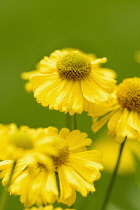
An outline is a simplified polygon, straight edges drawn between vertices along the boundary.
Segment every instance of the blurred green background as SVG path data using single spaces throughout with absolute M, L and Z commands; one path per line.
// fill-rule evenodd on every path
M 78 48 L 88 53 L 94 53 L 99 57 L 107 56 L 108 62 L 104 66 L 114 69 L 118 75 L 118 82 L 127 77 L 140 76 L 140 64 L 136 63 L 134 56 L 135 52 L 140 49 L 140 0 L 89 0 L 85 1 L 79 0 L 19 0 L 6 0 L 0 2 L 0 69 L 0 122 L 6 124 L 14 122 L 18 125 L 27 125 L 31 127 L 43 127 L 52 125 L 60 128 L 65 126 L 65 115 L 56 111 L 50 111 L 46 108 L 41 107 L 35 100 L 32 95 L 26 93 L 23 86 L 25 82 L 20 79 L 20 74 L 25 71 L 29 71 L 34 70 L 36 64 L 44 55 L 48 55 L 55 50 L 68 47 Z M 140 190 L 136 183 L 134 175 L 128 175 L 126 176 L 119 176 L 115 184 L 108 210 L 140 210 Z M 103 171 L 102 178 L 96 184 L 97 191 L 94 195 L 90 195 L 83 199 L 79 196 L 78 200 L 75 206 L 80 210 L 100 210 L 104 195 L 110 177 L 111 176 Z M 90 130 L 91 124 L 91 119 L 84 113 L 78 117 L 78 128 L 82 131 L 88 132 L 90 137 L 95 138 Z M 7 206 L 7 210 L 15 209 L 16 210 L 22 210 L 23 206 L 19 202 L 19 198 L 10 198 L 9 202 Z M 105 136 L 106 130 L 102 129 L 102 132 Z M 101 135 L 100 131 L 97 136 Z

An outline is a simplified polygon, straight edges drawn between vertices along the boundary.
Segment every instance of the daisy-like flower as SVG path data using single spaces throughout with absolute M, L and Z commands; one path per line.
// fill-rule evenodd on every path
M 128 78 L 123 81 L 118 87 L 116 91 L 114 103 L 111 107 L 106 107 L 106 112 L 107 114 L 101 119 L 100 120 L 94 119 L 92 128 L 94 132 L 98 131 L 106 122 L 108 122 L 108 126 L 109 134 L 111 134 L 114 138 L 115 136 L 118 143 L 122 143 L 126 137 L 129 139 L 136 139 L 140 140 L 140 79 L 139 77 L 135 77 L 133 78 Z
M 94 141 L 93 148 L 102 151 L 103 155 L 103 160 L 104 170 L 108 172 L 112 173 L 114 169 L 118 158 L 120 146 L 120 144 L 118 144 L 109 136 L 102 136 Z M 136 172 L 136 167 L 134 155 L 140 160 L 140 142 L 136 141 L 133 141 L 129 139 L 127 139 L 121 158 L 120 165 L 119 164 L 118 174 L 124 175 L 134 173 Z M 111 157 L 110 159 L 110 155 L 111 153 Z
M 57 156 L 51 156 L 54 164 L 54 171 L 49 171 L 41 162 L 32 172 L 26 167 L 19 176 L 14 176 L 12 184 L 9 189 L 10 193 L 16 195 L 20 195 L 20 202 L 24 203 L 25 207 L 29 207 L 35 204 L 38 206 L 50 204 L 54 203 L 56 201 L 66 204 L 70 206 L 75 202 L 76 196 L 76 191 L 80 192 L 82 196 L 86 197 L 88 192 L 94 192 L 95 188 L 93 184 L 94 181 L 100 179 L 100 174 L 99 170 L 103 169 L 101 162 L 101 151 L 95 150 L 87 151 L 86 145 L 87 147 L 92 143 L 91 139 L 87 138 L 87 134 L 81 133 L 78 129 L 71 132 L 68 130 L 70 129 L 62 128 L 59 133 L 55 133 L 57 140 L 59 137 L 59 142 L 58 147 L 56 147 Z M 9 163 L 4 163 L 0 168 L 4 174 L 3 177 L 6 176 L 6 172 L 7 168 L 11 167 Z M 22 164 L 26 166 L 26 160 L 23 160 L 23 162 L 19 163 L 19 167 L 22 167 Z M 58 192 L 60 188 L 60 193 Z
M 107 72 L 107 70 L 103 70 L 98 65 L 106 62 L 106 58 L 99 59 L 95 59 L 95 57 L 91 55 L 85 54 L 80 51 L 76 50 L 69 50 L 57 50 L 48 57 L 44 57 L 44 59 L 40 61 L 40 69 L 41 73 L 31 76 L 30 82 L 32 85 L 34 92 L 34 96 L 37 100 L 37 102 L 42 104 L 43 107 L 49 106 L 50 109 L 54 109 L 65 113 L 69 112 L 71 116 L 75 113 L 82 113 L 84 106 L 84 99 L 95 104 L 100 104 L 110 98 L 110 94 L 113 92 L 115 84 L 115 80 L 111 78 L 107 78 L 105 75 L 105 71 Z
M 12 161 L 17 160 L 21 158 L 27 159 L 29 165 L 33 165 L 39 161 L 40 162 L 50 169 L 54 168 L 53 167 L 53 164 L 51 156 L 56 154 L 55 146 L 57 143 L 56 138 L 55 136 L 55 141 L 53 136 L 55 132 L 54 128 L 50 127 L 47 129 L 40 128 L 36 129 L 32 129 L 26 126 L 22 126 L 19 128 L 14 124 L 6 125 L 2 125 L 1 123 L 0 128 L 0 144 L 1 142 L 0 149 L 0 160 L 10 160 Z M 1 164 L 3 164 L 3 162 L 0 163 Z M 53 135 L 50 134 L 53 133 Z
M 46 65 L 47 64 L 43 62 L 39 62 L 38 64 L 37 62 L 36 68 L 37 69 L 29 72 L 24 72 L 21 74 L 21 78 L 24 80 L 25 80 L 29 81 L 25 84 L 25 90 L 28 92 L 33 92 L 33 86 L 31 82 L 30 81 L 30 77 L 34 75 L 47 73 L 49 70 Z M 67 52 L 70 51 L 68 52 L 74 51 L 81 52 L 81 53 L 83 52 L 75 49 L 69 48 L 65 49 L 62 49 L 62 52 L 67 50 Z M 88 56 L 92 58 L 92 60 L 96 59 L 95 55 L 93 54 L 88 54 Z M 108 73 L 110 73 L 110 69 L 109 68 Z M 45 58 L 47 58 L 46 55 Z
M 56 207 L 55 209 L 52 205 L 48 205 L 44 207 L 38 207 L 40 208 L 35 207 L 23 209 L 26 210 L 64 210 L 60 207 Z M 68 209 L 63 209 L 66 210 L 77 210 L 75 209 L 70 209 L 66 208 Z

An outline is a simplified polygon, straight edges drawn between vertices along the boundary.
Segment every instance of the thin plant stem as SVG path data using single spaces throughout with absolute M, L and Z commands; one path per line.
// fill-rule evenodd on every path
M 65 123 L 66 127 L 70 129 L 71 131 L 72 127 L 72 118 L 69 114 L 68 112 L 66 115 L 65 113 Z
M 13 162 L 15 163 L 13 163 L 11 171 L 8 182 L 6 186 L 3 190 L 1 197 L 0 204 L 0 210 L 4 210 L 8 199 L 8 194 L 9 196 L 8 191 L 9 187 L 11 183 L 12 176 L 16 165 L 16 161 Z
M 75 113 L 73 117 L 73 121 L 74 129 L 77 129 L 77 114 Z
M 106 208 L 108 204 L 112 191 L 116 178 L 120 162 L 123 150 L 125 143 L 127 137 L 125 137 L 124 141 L 120 146 L 120 148 L 118 157 L 117 162 L 112 175 L 111 179 L 109 183 L 105 197 L 101 210 L 106 210 Z

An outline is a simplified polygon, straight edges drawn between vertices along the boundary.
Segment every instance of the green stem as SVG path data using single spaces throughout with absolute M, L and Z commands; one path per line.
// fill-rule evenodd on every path
M 73 121 L 74 129 L 77 129 L 77 117 L 76 112 L 73 117 Z
M 109 184 L 109 186 L 108 186 L 105 198 L 102 206 L 101 210 L 105 210 L 108 204 L 111 194 L 115 181 L 117 174 L 121 158 L 125 142 L 127 137 L 125 137 L 124 141 L 121 145 L 120 148 L 117 162 L 110 181 Z
M 71 131 L 72 127 L 72 118 L 69 114 L 68 112 L 66 115 L 65 113 L 65 123 L 66 127 L 70 129 Z
M 8 191 L 11 181 L 12 177 L 16 164 L 16 161 L 14 161 L 11 171 L 10 176 L 8 182 L 6 186 L 3 190 L 0 201 L 0 210 L 4 210 L 8 199 L 8 194 L 9 196 Z

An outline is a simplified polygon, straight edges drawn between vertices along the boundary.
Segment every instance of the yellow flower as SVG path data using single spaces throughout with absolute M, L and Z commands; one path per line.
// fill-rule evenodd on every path
M 53 168 L 53 164 L 51 156 L 56 155 L 55 146 L 57 144 L 56 139 L 56 137 L 54 141 L 54 137 L 50 133 L 55 132 L 54 128 L 50 127 L 47 129 L 40 128 L 36 129 L 32 129 L 26 126 L 22 126 L 19 128 L 14 124 L 6 125 L 2 125 L 1 123 L 0 128 L 0 144 L 1 142 L 0 151 L 0 159 L 3 160 L 17 160 L 21 158 L 27 159 L 28 165 L 33 165 L 38 163 L 38 161 L 44 164 L 47 168 L 51 169 Z
M 29 80 L 25 85 L 25 88 L 27 92 L 33 92 L 33 86 L 31 82 L 30 83 L 30 77 L 37 74 L 42 74 L 47 72 L 45 71 L 49 69 L 46 68 L 46 63 L 42 62 L 38 62 L 40 63 L 37 63 L 36 68 L 37 69 L 29 72 L 24 72 L 21 74 L 21 78 L 24 80 Z M 63 49 L 62 51 L 66 50 L 70 52 L 73 51 L 79 51 L 79 50 L 74 49 L 70 48 L 65 48 L 67 49 Z M 94 54 L 87 54 L 94 60 L 96 58 Z M 80 52 L 82 53 L 82 51 L 80 51 Z
M 99 63 L 105 63 L 107 58 L 97 59 L 92 55 L 85 54 L 80 51 L 76 50 L 57 50 L 49 56 L 51 57 L 44 57 L 44 59 L 40 61 L 40 69 L 41 73 L 31 76 L 30 81 L 34 90 L 34 95 L 38 103 L 41 103 L 44 107 L 49 106 L 50 109 L 54 109 L 63 112 L 67 113 L 68 112 L 72 115 L 75 113 L 82 113 L 84 106 L 84 99 L 95 104 L 100 104 L 110 98 L 110 94 L 113 92 L 115 84 L 115 80 L 111 78 L 107 78 L 105 75 L 105 71 L 109 73 L 109 69 L 108 71 L 99 67 Z
M 40 208 L 35 207 L 29 208 L 31 209 L 27 208 L 23 210 L 64 210 L 60 207 L 56 207 L 55 209 L 52 205 L 48 205 L 44 207 L 38 207 Z M 66 208 L 68 209 L 63 209 L 66 210 L 76 210 L 74 209 L 70 209 Z
M 120 145 L 115 142 L 114 142 L 112 138 L 108 136 L 107 137 L 103 136 L 101 137 L 95 141 L 94 142 L 93 147 L 94 145 L 94 149 L 98 149 L 102 151 L 103 153 L 103 162 L 104 170 L 108 172 L 112 172 L 114 169 L 118 158 Z M 140 143 L 137 141 L 133 141 L 128 139 L 125 144 L 125 145 L 121 159 L 120 166 L 119 164 L 118 174 L 126 174 L 135 173 L 136 171 L 134 155 L 136 155 L 140 160 Z M 111 153 L 111 157 L 110 159 L 110 155 Z
M 93 124 L 92 128 L 94 132 L 98 131 L 108 120 L 108 124 L 109 134 L 110 134 L 114 137 L 116 137 L 116 141 L 119 143 L 123 143 L 125 136 L 129 139 L 136 139 L 140 140 L 140 79 L 139 77 L 135 77 L 133 78 L 129 78 L 124 80 L 118 87 L 115 96 L 114 104 L 110 107 L 105 107 L 107 115 L 106 115 L 101 119 L 98 121 L 97 119 L 93 119 Z
M 61 137 L 61 143 L 59 148 L 58 149 L 58 156 L 54 158 L 54 164 L 56 168 L 58 175 L 60 186 L 60 193 L 59 202 L 61 202 L 68 205 L 69 206 L 73 204 L 75 202 L 76 194 L 75 190 L 81 193 L 82 196 L 86 197 L 88 192 L 94 192 L 95 190 L 93 183 L 94 181 L 99 179 L 100 178 L 100 174 L 99 170 L 102 170 L 103 168 L 101 164 L 101 152 L 97 150 L 95 150 L 87 151 L 86 145 L 88 146 L 92 143 L 91 139 L 87 138 L 87 134 L 83 133 L 79 133 L 81 132 L 77 130 L 75 130 L 70 133 L 68 129 L 62 129 L 59 134 Z
M 41 163 L 32 171 L 27 168 L 24 169 L 20 175 L 14 177 L 11 185 L 9 189 L 11 194 L 20 195 L 20 200 L 27 208 L 35 204 L 38 206 L 45 204 L 45 205 L 54 203 L 56 201 L 61 202 L 70 206 L 75 202 L 76 196 L 76 191 L 81 192 L 82 196 L 86 197 L 88 192 L 94 192 L 95 188 L 93 184 L 94 181 L 100 179 L 100 174 L 99 170 L 103 169 L 101 162 L 101 151 L 95 150 L 87 151 L 86 146 L 90 145 L 92 141 L 87 136 L 85 133 L 81 133 L 77 130 L 70 132 L 69 129 L 64 128 L 60 130 L 60 132 L 56 134 L 56 131 L 54 134 L 59 141 L 58 147 L 56 147 L 57 156 L 51 156 L 54 163 L 54 171 L 48 171 L 46 167 Z M 6 176 L 6 172 L 5 172 L 8 167 L 5 162 L 0 170 L 3 170 L 4 176 Z M 19 167 L 23 167 L 22 164 L 26 164 L 26 160 L 20 163 Z M 60 195 L 59 192 L 59 187 L 60 189 Z M 58 184 L 56 178 L 57 176 Z

